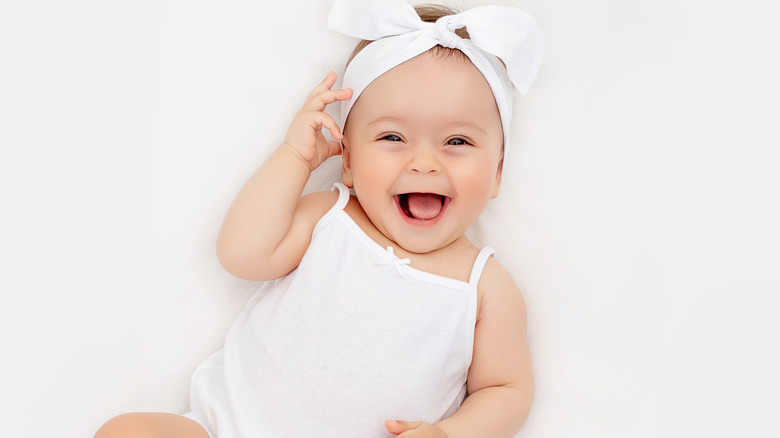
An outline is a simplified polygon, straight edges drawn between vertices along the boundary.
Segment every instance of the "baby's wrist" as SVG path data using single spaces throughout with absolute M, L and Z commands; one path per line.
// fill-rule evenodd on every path
M 313 172 L 316 168 L 313 164 L 302 155 L 293 145 L 286 141 L 279 148 L 287 151 L 289 155 L 292 155 L 295 159 L 303 164 L 308 168 L 309 172 Z

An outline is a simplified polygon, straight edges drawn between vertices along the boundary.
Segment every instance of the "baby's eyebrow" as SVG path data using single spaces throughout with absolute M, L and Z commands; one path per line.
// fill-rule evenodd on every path
M 368 122 L 366 125 L 368 127 L 375 124 L 387 122 L 396 123 L 405 123 L 406 121 L 407 120 L 401 117 L 391 116 L 382 116 Z
M 455 121 L 449 124 L 453 127 L 467 127 L 480 132 L 481 133 L 486 133 L 485 129 L 480 125 L 476 123 L 467 121 Z
M 486 130 L 479 124 L 469 121 L 451 121 L 443 124 L 446 129 L 468 128 L 479 132 L 485 134 Z M 408 120 L 402 117 L 394 116 L 382 116 L 368 122 L 365 127 L 369 127 L 376 124 L 387 122 L 403 124 L 404 123 L 408 123 Z

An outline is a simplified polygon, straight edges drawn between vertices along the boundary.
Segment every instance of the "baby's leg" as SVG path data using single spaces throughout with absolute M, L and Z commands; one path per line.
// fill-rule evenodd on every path
M 209 438 L 208 433 L 195 421 L 179 415 L 164 413 L 129 413 L 117 416 L 110 420 L 97 431 L 94 438 Z

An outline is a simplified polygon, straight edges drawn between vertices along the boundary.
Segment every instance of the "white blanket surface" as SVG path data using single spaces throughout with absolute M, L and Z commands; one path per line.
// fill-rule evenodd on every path
M 780 287 L 777 124 L 779 96 L 775 17 L 758 2 L 601 0 L 461 1 L 461 8 L 488 3 L 519 6 L 534 15 L 546 34 L 546 55 L 536 84 L 516 105 L 511 156 L 505 166 L 503 191 L 469 233 L 477 244 L 491 244 L 525 294 L 538 390 L 530 418 L 518 437 L 692 437 L 770 436 L 780 404 L 777 298 Z M 221 345 L 226 330 L 257 284 L 235 279 L 219 268 L 214 249 L 218 227 L 234 194 L 264 158 L 283 140 L 289 121 L 312 87 L 331 69 L 340 74 L 354 41 L 325 28 L 330 1 L 81 1 L 18 3 L 0 8 L 2 71 L 0 85 L 1 274 L 0 338 L 4 353 L 0 375 L 0 407 L 4 437 L 89 437 L 109 417 L 128 411 L 187 412 L 189 377 L 197 364 Z M 339 171 L 336 158 L 316 174 L 310 189 L 327 189 Z

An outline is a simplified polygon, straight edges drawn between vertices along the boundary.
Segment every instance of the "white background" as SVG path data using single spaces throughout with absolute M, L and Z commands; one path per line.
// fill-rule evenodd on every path
M 778 87 L 777 20 L 771 2 L 682 0 L 504 0 L 490 3 L 518 5 L 535 16 L 546 34 L 546 56 L 538 80 L 526 97 L 518 99 L 510 162 L 506 164 L 503 192 L 471 232 L 478 244 L 491 243 L 524 292 L 529 310 L 529 329 L 537 376 L 537 402 L 520 437 L 775 437 L 780 388 L 777 315 L 780 280 Z M 0 413 L 4 437 L 88 437 L 109 417 L 129 410 L 186 412 L 189 378 L 196 364 L 220 346 L 226 329 L 257 284 L 234 279 L 220 269 L 214 253 L 215 236 L 227 206 L 244 180 L 283 138 L 288 122 L 311 88 L 331 69 L 340 73 L 354 41 L 325 29 L 330 0 L 280 1 L 4 1 L 0 7 L 0 337 Z M 339 164 L 335 162 L 317 176 L 322 187 Z M 466 7 L 486 2 L 460 1 Z

